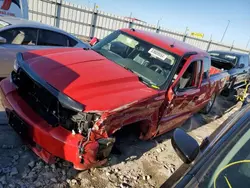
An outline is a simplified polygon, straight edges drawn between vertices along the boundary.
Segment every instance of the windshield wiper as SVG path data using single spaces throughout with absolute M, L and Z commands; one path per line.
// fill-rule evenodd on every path
M 158 89 L 160 88 L 152 82 L 149 81 L 145 79 L 141 76 L 136 73 L 136 72 L 129 68 L 124 66 L 122 66 L 123 68 L 137 75 L 140 82 L 144 83 L 146 85 L 151 88 Z
M 138 75 L 139 81 L 140 81 L 146 85 L 151 88 L 158 89 L 160 89 L 159 86 L 156 85 L 152 82 L 146 80 L 141 76 Z

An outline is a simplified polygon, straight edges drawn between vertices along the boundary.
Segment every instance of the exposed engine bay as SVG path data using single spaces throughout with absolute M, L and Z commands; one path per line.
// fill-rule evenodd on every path
M 57 97 L 52 95 L 47 89 L 43 87 L 38 83 L 29 77 L 25 71 L 20 68 L 17 72 L 12 71 L 12 81 L 17 87 L 20 95 L 31 107 L 35 111 L 46 120 L 48 124 L 52 125 L 53 127 L 62 126 L 74 134 L 80 134 L 87 137 L 88 129 L 92 128 L 96 122 L 100 117 L 100 115 L 93 113 L 86 113 L 68 108 L 63 104 L 59 101 Z

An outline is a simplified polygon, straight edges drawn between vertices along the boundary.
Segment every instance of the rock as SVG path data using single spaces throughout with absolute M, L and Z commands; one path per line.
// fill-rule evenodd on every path
M 120 178 L 119 179 L 121 180 L 125 177 L 122 175 L 118 177 Z
M 22 173 L 22 177 L 24 178 L 28 175 L 30 171 L 29 167 L 25 167 L 23 172 Z
M 173 173 L 174 173 L 175 169 L 174 168 L 170 168 L 170 172 Z
M 6 180 L 6 176 L 4 175 L 5 176 L 1 176 L 0 179 L 0 183 L 4 185 L 7 183 Z
M 34 183 L 35 187 L 39 187 L 37 188 L 42 187 L 43 184 L 41 183 L 43 182 L 37 181 Z
M 131 177 L 135 180 L 139 179 L 139 176 L 133 176 Z
M 144 179 L 142 180 L 146 180 L 146 176 L 141 177 Z
M 66 173 L 66 172 L 63 168 L 62 172 L 62 176 L 63 174 L 65 177 Z
M 121 185 L 120 183 L 120 188 L 130 188 L 131 186 L 130 185 L 126 183 L 122 183 Z
M 112 174 L 109 172 L 104 173 L 107 175 L 105 176 L 110 176 Z
M 114 171 L 116 173 L 118 173 L 120 171 L 117 167 Z
M 55 178 L 51 178 L 50 180 L 55 183 L 57 183 L 57 179 Z
M 146 176 L 146 180 L 148 180 L 152 178 L 150 177 L 152 176 L 148 175 Z
M 0 188 L 4 188 L 2 184 L 0 182 Z
M 51 166 L 49 166 L 53 169 L 57 169 L 56 168 L 55 164 L 51 164 Z
M 13 167 L 11 170 L 10 175 L 11 177 L 18 174 L 18 171 L 16 167 Z
M 36 180 L 37 176 L 37 174 L 33 171 L 32 171 L 28 174 L 29 175 L 24 178 L 31 180 L 29 181 L 34 182 Z
M 157 148 L 156 150 L 159 154 L 161 152 L 161 148 Z
M 44 165 L 45 164 L 41 161 L 39 161 L 36 165 L 37 169 L 41 169 Z
M 73 179 L 69 182 L 73 185 L 76 185 L 78 183 L 76 179 Z
M 86 187 L 87 185 L 91 184 L 90 180 L 89 180 L 85 178 L 83 178 L 83 180 L 82 178 L 80 182 L 82 186 L 82 187 Z
M 67 179 L 66 181 L 69 185 L 70 183 L 70 179 Z
M 19 155 L 14 155 L 13 159 L 16 160 L 20 159 L 19 158 Z
M 5 174 L 11 172 L 11 169 L 13 168 L 9 167 L 4 167 L 6 168 L 2 168 L 1 170 L 3 174 Z
M 15 184 L 13 183 L 12 183 L 7 186 L 10 188 L 16 188 Z
M 35 163 L 36 162 L 32 161 L 28 163 L 28 165 L 30 168 L 34 168 L 35 164 Z
M 113 182 L 117 182 L 118 180 L 118 178 L 115 174 L 111 174 L 109 178 L 109 180 Z

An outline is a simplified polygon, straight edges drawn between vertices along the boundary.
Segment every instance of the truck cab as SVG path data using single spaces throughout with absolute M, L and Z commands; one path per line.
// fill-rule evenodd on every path
M 249 82 L 250 74 L 250 59 L 248 54 L 241 53 L 228 51 L 209 51 L 210 56 L 211 54 L 212 64 L 213 66 L 219 69 L 225 70 L 229 73 L 230 77 L 229 83 L 227 88 L 226 88 L 225 92 L 228 96 L 231 93 L 235 93 L 246 86 Z

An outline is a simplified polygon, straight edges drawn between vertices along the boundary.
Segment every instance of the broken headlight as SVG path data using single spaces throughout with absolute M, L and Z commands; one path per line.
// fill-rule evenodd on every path
M 71 123 L 72 121 L 74 125 L 72 131 L 74 130 L 77 133 L 79 133 L 85 136 L 87 135 L 88 129 L 93 127 L 96 122 L 100 119 L 100 115 L 95 113 L 85 113 L 81 112 L 77 114 L 72 116 L 71 119 Z

